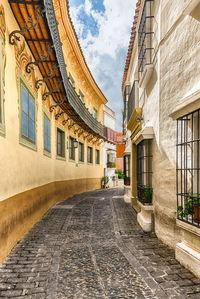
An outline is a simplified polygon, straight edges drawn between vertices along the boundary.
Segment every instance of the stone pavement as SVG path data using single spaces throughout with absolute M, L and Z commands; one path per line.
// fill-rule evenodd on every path
M 14 248 L 0 269 L 0 298 L 35 298 L 60 299 L 68 298 L 72 299 L 119 298 L 200 298 L 200 281 L 175 260 L 173 251 L 163 244 L 152 234 L 144 234 L 136 222 L 136 215 L 133 209 L 123 202 L 123 190 L 119 189 L 101 190 L 90 192 L 75 196 L 54 206 Z

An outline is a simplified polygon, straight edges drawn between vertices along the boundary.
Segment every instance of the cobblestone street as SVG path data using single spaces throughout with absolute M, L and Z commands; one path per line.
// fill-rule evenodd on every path
M 75 196 L 54 206 L 14 248 L 0 269 L 0 298 L 43 298 L 52 299 L 73 298 L 77 299 L 88 298 L 200 298 L 200 281 L 174 259 L 174 251 L 168 248 L 153 235 L 144 234 L 136 222 L 136 215 L 133 209 L 123 202 L 123 189 L 111 189 L 90 192 Z

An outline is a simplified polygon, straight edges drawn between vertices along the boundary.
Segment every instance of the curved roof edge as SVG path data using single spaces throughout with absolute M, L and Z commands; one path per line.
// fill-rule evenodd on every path
M 130 63 L 131 58 L 134 45 L 136 34 L 136 30 L 138 19 L 140 9 L 141 5 L 141 0 L 138 0 L 138 2 L 136 4 L 135 14 L 133 24 L 131 31 L 131 35 L 129 43 L 128 51 L 125 65 L 123 78 L 122 83 L 122 91 L 123 93 L 125 83 L 127 76 Z
M 86 61 L 81 47 L 75 30 L 70 14 L 70 11 L 69 0 L 58 0 L 58 2 L 62 2 L 66 7 L 66 14 L 68 18 L 69 22 L 69 26 L 70 25 L 72 30 L 71 30 L 70 34 L 74 36 L 72 36 L 73 43 L 77 43 L 76 44 L 74 48 L 72 43 L 73 50 L 76 55 L 76 56 L 85 75 L 87 77 L 93 88 L 101 99 L 104 104 L 106 104 L 108 101 L 96 82 L 88 66 Z M 62 6 L 59 6 L 60 14 L 62 17 L 62 19 L 63 25 L 68 25 L 63 23 L 65 23 L 64 12 L 65 11 L 61 9 Z M 69 32 L 66 31 L 67 35 L 69 36 Z M 78 54 L 77 48 L 80 52 Z M 66 27 L 64 26 L 65 27 L 65 31 L 66 29 Z

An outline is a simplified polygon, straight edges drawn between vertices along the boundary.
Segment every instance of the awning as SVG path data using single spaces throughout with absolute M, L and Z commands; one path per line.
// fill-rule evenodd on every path
M 151 126 L 147 126 L 145 127 L 134 137 L 132 141 L 133 141 L 133 143 L 137 145 L 138 144 L 142 141 L 146 139 L 153 139 L 154 135 L 153 127 Z
M 123 152 L 123 156 L 128 155 L 132 154 L 131 153 L 131 143 L 130 145 L 129 143 L 125 149 L 124 154 Z
M 66 68 L 62 46 L 58 29 L 58 23 L 56 19 L 53 3 L 53 0 L 35 0 L 31 1 L 17 0 L 8 0 L 9 3 L 15 18 L 20 28 L 18 28 L 9 34 L 9 43 L 15 45 L 19 40 L 21 35 L 23 36 L 35 60 L 26 65 L 26 72 L 29 73 L 33 70 L 33 66 L 38 67 L 43 78 L 36 81 L 37 87 L 38 89 L 42 82 L 45 83 L 49 91 L 43 94 L 42 99 L 44 102 L 50 95 L 56 104 L 50 107 L 50 112 L 57 107 L 61 108 L 63 112 L 67 114 L 67 120 L 63 121 L 63 125 L 70 119 L 84 130 L 88 132 L 92 135 L 98 138 L 105 138 L 103 125 L 94 118 L 88 111 L 71 84 L 67 76 Z

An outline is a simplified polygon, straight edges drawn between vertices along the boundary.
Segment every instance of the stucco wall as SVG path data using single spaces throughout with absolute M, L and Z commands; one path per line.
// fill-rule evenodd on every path
M 69 130 L 68 127 L 69 123 L 63 126 L 62 122 L 67 116 L 62 115 L 55 121 L 55 115 L 61 111 L 58 107 L 51 113 L 49 109 L 52 104 L 55 104 L 51 98 L 42 102 L 42 93 L 48 91 L 44 83 L 37 92 L 35 85 L 35 80 L 42 78 L 36 65 L 30 75 L 25 72 L 25 67 L 28 62 L 33 61 L 30 51 L 22 37 L 15 47 L 9 44 L 9 34 L 14 30 L 19 29 L 7 0 L 0 1 L 0 8 L 2 4 L 5 15 L 6 26 L 5 35 L 5 53 L 2 54 L 6 60 L 4 79 L 5 84 L 4 89 L 4 100 L 5 129 L 0 135 L 0 171 L 1 175 L 0 182 L 0 250 L 0 263 L 5 257 L 14 245 L 48 209 L 51 205 L 58 201 L 65 199 L 73 194 L 100 188 L 101 186 L 101 178 L 103 174 L 103 156 L 102 145 L 94 145 L 92 141 L 84 140 L 83 135 L 79 137 L 74 131 L 79 127 L 76 125 Z M 19 76 L 21 76 L 35 96 L 36 138 L 36 145 L 35 150 L 22 143 L 20 137 L 20 122 L 21 116 L 20 107 Z M 77 90 L 81 87 L 90 100 L 91 104 L 99 109 L 98 119 L 103 123 L 103 101 L 94 88 L 89 84 L 89 80 L 85 73 L 80 77 L 76 74 Z M 69 160 L 69 136 L 75 137 L 85 145 L 84 156 L 84 162 L 79 162 L 78 157 L 78 149 L 75 149 L 75 161 Z M 46 155 L 44 151 L 44 112 L 49 116 L 51 124 L 51 151 L 50 155 Z M 61 159 L 57 157 L 57 127 L 61 128 L 65 133 L 65 158 Z M 93 147 L 93 163 L 87 163 L 87 146 Z M 65 55 L 67 68 L 73 65 L 73 56 Z M 95 157 L 95 149 L 100 150 L 100 165 L 96 164 Z M 81 82 L 88 81 L 86 86 Z M 89 134 L 84 131 L 84 135 Z

